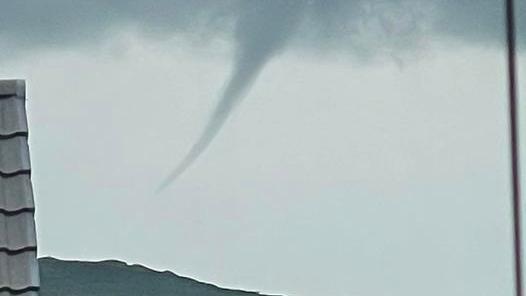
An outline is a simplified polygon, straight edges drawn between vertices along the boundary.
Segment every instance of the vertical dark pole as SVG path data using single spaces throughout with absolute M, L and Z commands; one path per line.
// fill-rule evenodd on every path
M 518 128 L 517 93 L 516 86 L 517 82 L 516 73 L 516 58 L 515 27 L 514 0 L 506 0 L 506 16 L 507 46 L 509 93 L 510 138 L 511 154 L 513 214 L 515 271 L 516 296 L 523 296 L 522 271 L 522 252 L 521 229 L 521 209 L 520 186 L 519 151 Z

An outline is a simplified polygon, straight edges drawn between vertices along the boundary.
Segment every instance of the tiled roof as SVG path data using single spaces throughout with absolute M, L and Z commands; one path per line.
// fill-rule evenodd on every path
M 27 296 L 37 296 L 39 287 L 39 273 L 36 255 L 36 240 L 34 214 L 33 192 L 30 177 L 29 149 L 27 140 L 28 134 L 25 106 L 25 83 L 21 80 L 5 80 L 0 82 L 0 296 L 22 295 Z

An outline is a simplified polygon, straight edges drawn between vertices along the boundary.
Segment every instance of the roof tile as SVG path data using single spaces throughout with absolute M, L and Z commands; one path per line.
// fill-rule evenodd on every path
M 9 177 L 0 177 L 0 212 L 14 212 L 19 211 L 23 209 L 34 209 L 33 192 L 30 177 L 28 174 L 22 174 Z
M 22 137 L 18 136 L 20 137 L 16 137 L 5 139 L 1 139 L 0 146 L 0 172 L 4 174 L 10 174 L 21 171 L 26 171 L 30 170 L 29 151 L 28 145 L 26 137 Z
M 0 80 L 0 97 L 10 96 L 14 96 L 25 97 L 25 82 L 22 80 Z
M 22 212 L 14 215 L 0 215 L 0 230 L 4 230 L 4 235 L 0 236 L 0 250 L 12 252 L 31 248 L 32 249 L 36 249 L 36 235 L 35 230 L 34 217 L 32 212 Z
M 12 291 L 18 291 L 40 286 L 38 270 L 38 263 L 36 259 L 36 251 L 28 251 L 14 254 L 9 254 L 5 252 L 0 252 L 0 289 L 4 290 L 6 288 Z
M 34 291 L 30 291 L 18 292 L 15 294 L 9 291 L 0 291 L 0 296 L 10 296 L 14 295 L 19 296 L 38 296 L 38 292 Z
M 27 124 L 25 108 L 25 100 L 18 97 L 11 97 L 7 99 L 0 99 L 0 137 L 7 136 L 22 132 L 27 133 Z

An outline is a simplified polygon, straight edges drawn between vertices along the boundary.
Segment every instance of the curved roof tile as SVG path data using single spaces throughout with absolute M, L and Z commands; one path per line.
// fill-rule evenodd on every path
M 3 250 L 7 252 L 14 252 L 26 249 L 36 249 L 36 234 L 35 230 L 34 217 L 32 212 L 23 212 L 12 215 L 0 215 L 0 229 L 5 229 L 4 235 L 0 236 L 0 250 Z
M 38 263 L 36 259 L 36 251 L 26 251 L 23 252 L 11 254 L 4 252 L 0 252 L 0 290 L 13 291 L 13 292 L 26 290 L 29 288 L 35 288 L 40 286 L 38 270 Z
M 0 137 L 8 137 L 15 134 L 20 133 L 27 133 L 27 123 L 25 105 L 25 100 L 15 96 L 4 99 L 0 99 Z
M 7 213 L 20 211 L 26 209 L 34 209 L 33 192 L 30 177 L 28 174 L 22 174 L 9 177 L 0 177 L 0 211 L 7 212 Z
M 7 175 L 22 171 L 30 171 L 29 150 L 27 140 L 27 138 L 23 136 L 14 137 L 5 139 L 1 139 L 0 150 L 0 172 L 3 175 Z

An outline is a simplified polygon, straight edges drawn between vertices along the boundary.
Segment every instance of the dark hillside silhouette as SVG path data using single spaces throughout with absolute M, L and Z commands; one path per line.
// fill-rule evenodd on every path
M 39 259 L 41 279 L 41 296 L 165 296 L 256 296 L 262 294 L 237 290 L 223 289 L 213 285 L 199 282 L 189 278 L 182 277 L 170 272 L 158 272 L 139 265 L 128 265 L 124 262 L 116 261 L 89 262 L 73 261 L 64 261 L 47 257 Z

